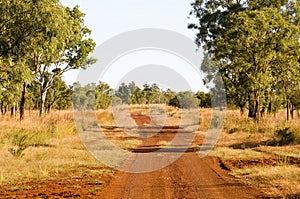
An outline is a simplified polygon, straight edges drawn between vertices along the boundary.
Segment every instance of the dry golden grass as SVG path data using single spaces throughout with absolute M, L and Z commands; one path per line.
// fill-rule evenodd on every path
M 101 111 L 97 111 L 96 115 L 97 119 L 98 120 L 100 125 L 102 125 L 115 126 L 116 124 L 114 118 L 114 116 L 111 110 L 99 110 Z
M 251 149 L 234 149 L 227 147 L 215 147 L 215 149 L 208 155 L 220 157 L 224 159 L 257 159 L 266 158 L 270 157 L 270 154 L 267 154 L 262 152 L 258 152 Z
M 26 150 L 23 158 L 13 157 L 6 149 L 0 151 L 2 157 L 0 161 L 1 166 L 0 169 L 0 182 L 5 184 L 14 182 L 19 181 L 28 182 L 26 181 L 40 180 L 51 179 L 53 174 L 67 170 L 71 167 L 82 166 L 101 166 L 86 150 L 82 149 L 71 149 L 61 145 L 53 147 L 31 147 Z
M 290 157 L 299 158 L 300 160 L 300 146 L 299 144 L 297 145 L 279 146 L 271 147 L 273 146 L 263 146 L 257 147 L 257 151 L 258 150 L 265 153 L 273 154 L 281 156 L 286 156 Z
M 273 196 L 279 196 L 291 194 L 298 194 L 300 189 L 300 170 L 299 165 L 290 165 L 288 161 L 291 158 L 300 158 L 300 119 L 298 118 L 287 122 L 285 118 L 285 111 L 283 110 L 276 114 L 276 116 L 270 115 L 263 117 L 259 123 L 257 123 L 247 117 L 247 115 L 240 115 L 239 111 L 233 110 L 227 110 L 226 115 L 226 119 L 223 132 L 216 146 L 210 155 L 217 156 L 227 161 L 239 159 L 237 160 L 250 159 L 250 160 L 274 158 L 276 162 L 275 166 L 265 165 L 260 165 L 236 169 L 233 168 L 232 174 L 245 180 L 250 183 L 257 184 L 263 187 L 268 186 L 265 190 L 268 193 Z M 273 145 L 275 145 L 278 140 L 275 135 L 276 130 L 285 128 L 290 127 L 290 132 L 293 132 L 295 139 L 289 144 L 284 146 L 267 146 L 273 142 Z
M 236 176 L 242 176 L 247 178 L 251 180 L 250 183 L 264 186 L 265 184 L 269 187 L 264 189 L 268 194 L 274 196 L 278 196 L 294 194 L 298 194 L 300 189 L 300 168 L 297 166 L 290 166 L 273 166 L 258 167 L 245 169 L 241 169 L 233 171 L 232 174 Z
M 103 166 L 92 157 L 85 149 L 76 133 L 73 121 L 73 113 L 70 111 L 62 111 L 58 112 L 54 112 L 40 119 L 35 112 L 31 112 L 30 115 L 26 115 L 26 119 L 20 122 L 14 118 L 3 117 L 0 123 L 0 141 L 1 139 L 0 148 L 0 184 L 7 184 L 19 181 L 27 182 L 27 181 L 51 179 L 55 173 L 70 169 L 70 167 L 85 166 Z M 27 137 L 26 142 L 28 145 L 23 152 L 23 157 L 17 157 L 12 155 L 9 151 L 10 148 L 17 147 L 12 141 L 15 134 L 26 135 Z
M 272 135 L 274 134 L 275 130 L 280 129 L 278 128 L 290 127 L 291 131 L 295 132 L 296 134 L 300 134 L 300 122 L 299 124 L 300 119 L 296 118 L 287 122 L 285 116 L 285 110 L 281 110 L 275 115 L 267 115 L 261 118 L 261 119 L 258 123 L 253 121 L 253 120 L 248 118 L 246 114 L 240 116 L 240 112 L 236 110 L 227 110 L 226 113 L 226 120 L 225 124 L 224 129 L 227 133 L 244 132 L 250 133 Z
M 200 118 L 199 131 L 203 133 L 203 132 L 207 132 L 208 128 L 209 129 L 212 116 L 212 110 L 210 109 L 200 109 Z

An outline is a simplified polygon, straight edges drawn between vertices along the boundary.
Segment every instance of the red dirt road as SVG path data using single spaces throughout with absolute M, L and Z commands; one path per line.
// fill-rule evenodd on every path
M 218 158 L 208 157 L 200 159 L 196 153 L 192 152 L 186 152 L 176 161 L 166 167 L 156 171 L 148 173 L 130 173 L 122 172 L 118 173 L 108 186 L 103 189 L 100 194 L 101 198 L 114 199 L 151 199 L 149 198 L 162 199 L 175 198 L 181 199 L 185 198 L 192 199 L 210 199 L 208 198 L 217 199 L 255 198 L 263 195 L 263 193 L 256 188 L 248 186 L 240 182 L 232 176 L 229 175 L 227 171 L 221 168 Z M 156 135 L 143 140 L 143 144 L 136 153 L 140 153 L 146 149 L 150 151 L 151 146 L 158 146 L 158 141 L 168 141 L 174 137 L 174 133 L 181 133 L 178 129 L 171 128 L 173 129 L 164 128 Z M 139 115 L 135 113 L 130 116 L 136 121 L 137 125 L 141 126 L 145 123 L 150 123 L 150 120 L 144 115 Z M 157 164 L 158 158 L 154 158 L 150 160 L 146 158 L 147 164 Z
M 146 199 L 151 198 L 173 198 L 206 199 L 210 198 L 215 199 L 256 198 L 263 194 L 254 187 L 250 187 L 241 183 L 236 179 L 231 176 L 224 170 L 220 168 L 219 162 L 216 158 L 208 157 L 201 159 L 194 153 L 185 153 L 178 161 L 167 167 L 155 172 L 141 174 L 119 173 L 115 177 L 107 187 L 101 191 L 101 195 L 105 198 L 115 199 L 144 198 Z

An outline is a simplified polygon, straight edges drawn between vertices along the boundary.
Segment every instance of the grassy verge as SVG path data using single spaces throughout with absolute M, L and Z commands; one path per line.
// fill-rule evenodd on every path
M 225 166 L 231 170 L 231 174 L 243 180 L 248 183 L 260 186 L 266 193 L 272 197 L 282 196 L 286 198 L 299 198 L 300 182 L 300 119 L 296 118 L 290 122 L 285 121 L 285 115 L 283 111 L 274 116 L 266 116 L 258 123 L 248 119 L 246 115 L 243 116 L 237 111 L 228 110 L 224 130 L 214 150 L 209 155 L 220 157 Z
M 52 113 L 40 119 L 33 111 L 30 116 L 27 115 L 26 119 L 21 122 L 15 119 L 15 118 L 3 117 L 0 123 L 0 157 L 0 184 L 12 184 L 16 182 L 24 182 L 56 178 L 57 174 L 67 171 L 71 168 L 90 167 L 104 167 L 100 163 L 95 160 L 85 149 L 80 140 L 75 130 L 73 122 L 72 112 L 58 112 Z

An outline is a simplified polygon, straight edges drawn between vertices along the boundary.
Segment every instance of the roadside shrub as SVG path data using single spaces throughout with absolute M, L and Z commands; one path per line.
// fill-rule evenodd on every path
M 286 128 L 276 130 L 275 134 L 276 138 L 276 140 L 279 146 L 287 145 L 293 143 L 295 140 L 295 135 L 294 133 L 290 131 L 290 127 L 286 127 Z
M 13 137 L 12 140 L 13 147 L 9 148 L 8 150 L 12 155 L 16 157 L 20 157 L 20 158 L 24 156 L 24 150 L 28 148 L 30 145 L 30 141 L 31 137 L 27 134 L 26 133 L 24 129 L 20 129 L 22 130 L 17 131 Z

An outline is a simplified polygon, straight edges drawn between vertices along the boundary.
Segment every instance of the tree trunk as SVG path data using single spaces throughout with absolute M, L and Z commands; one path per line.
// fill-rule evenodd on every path
M 240 106 L 240 115 L 243 116 L 245 111 L 244 108 L 244 106 Z
M 47 107 L 47 114 L 49 114 L 51 110 L 51 106 L 49 104 Z
M 249 93 L 248 100 L 249 107 L 248 110 L 249 108 L 248 117 L 251 118 L 255 118 L 255 109 L 254 100 L 252 99 L 250 94 Z
M 14 117 L 16 114 L 16 107 L 15 102 L 11 108 L 11 117 Z
M 270 100 L 268 106 L 268 114 L 271 114 L 273 108 L 272 97 L 273 96 L 270 96 Z
M 23 120 L 24 118 L 25 106 L 26 98 L 27 84 L 25 81 L 23 84 L 23 88 L 21 96 L 20 107 L 20 120 Z
M 4 106 L 2 101 L 1 107 L 1 111 L 3 116 L 6 114 L 7 110 L 7 106 Z
M 40 117 L 44 114 L 45 110 L 45 103 L 47 92 L 47 90 L 45 90 L 41 89 L 40 98 L 41 96 L 40 100 L 39 115 Z
M 290 104 L 289 99 L 288 90 L 287 86 L 285 86 L 285 90 L 286 100 L 286 118 L 288 122 L 289 120 L 289 110 L 290 106 L 289 108 Z
M 261 118 L 265 117 L 265 111 L 266 113 L 265 108 L 264 106 L 260 112 L 260 116 Z
M 260 102 L 259 95 L 257 94 L 255 94 L 255 107 L 254 111 L 255 109 L 254 115 L 254 119 L 258 122 L 260 119 Z
M 287 101 L 286 104 L 286 118 L 288 122 L 289 120 L 289 101 Z
M 293 121 L 294 117 L 294 110 L 295 108 L 293 103 L 291 103 L 291 107 L 290 112 L 291 118 Z
M 1 112 L 3 116 L 4 114 L 3 101 L 2 102 L 1 100 L 1 104 L 0 108 L 1 106 Z

